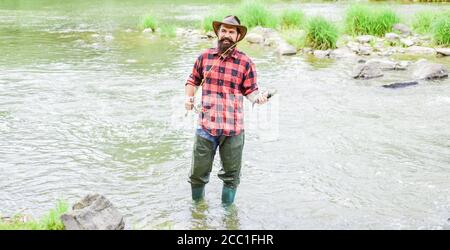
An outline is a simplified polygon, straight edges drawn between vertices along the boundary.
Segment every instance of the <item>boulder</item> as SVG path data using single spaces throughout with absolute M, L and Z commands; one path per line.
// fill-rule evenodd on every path
M 403 39 L 400 39 L 400 42 L 407 47 L 410 47 L 414 45 L 416 43 L 410 39 L 405 38 L 401 38 Z
M 382 70 L 395 70 L 397 65 L 397 63 L 393 61 L 384 59 L 373 58 L 375 59 L 371 59 L 366 62 L 366 66 L 370 64 L 375 66 L 376 67 L 381 69 Z
M 264 40 L 264 46 L 274 47 L 278 47 L 280 44 L 284 42 L 283 39 L 282 39 L 278 37 L 270 37 Z
M 392 33 L 386 33 L 385 35 L 385 39 L 389 41 L 393 42 L 401 38 L 400 37 L 398 34 Z
M 356 79 L 369 79 L 383 76 L 383 72 L 381 70 L 377 65 L 373 64 L 365 64 L 363 65 L 356 65 L 352 73 L 352 77 Z
M 411 30 L 407 25 L 399 23 L 398 23 L 394 25 L 393 28 L 394 31 L 398 32 L 403 35 L 409 35 L 411 34 Z
M 372 52 L 372 48 L 369 46 L 362 46 L 364 45 L 358 47 L 358 49 L 357 54 L 362 55 L 370 55 Z
M 154 31 L 150 28 L 147 28 L 142 31 L 144 33 L 151 33 Z
M 440 55 L 445 56 L 450 56 L 450 48 L 436 48 L 436 52 Z
M 283 43 L 279 45 L 277 51 L 279 55 L 295 55 L 297 52 L 296 48 L 293 46 L 286 43 Z
M 359 36 L 355 39 L 360 43 L 368 43 L 373 40 L 374 40 L 374 36 L 368 35 L 361 35 L 363 36 Z
M 320 58 L 325 58 L 329 57 L 330 53 L 330 50 L 314 50 L 313 54 L 314 54 L 315 57 Z
M 346 58 L 355 57 L 354 53 L 349 49 L 345 47 L 341 48 L 340 48 L 333 50 L 329 53 L 329 57 L 332 58 Z
M 425 60 L 420 60 L 414 64 L 413 72 L 413 76 L 417 79 L 423 79 L 428 80 L 437 79 L 441 78 L 448 77 L 448 70 L 445 65 L 436 63 L 431 63 Z
M 246 34 L 245 38 L 249 43 L 256 44 L 260 44 L 264 43 L 264 37 L 262 35 L 255 33 L 251 33 L 247 35 Z
M 436 50 L 432 48 L 419 46 L 413 46 L 406 48 L 405 52 L 409 54 L 413 54 L 430 55 L 436 55 Z
M 61 218 L 66 230 L 123 230 L 125 227 L 124 218 L 112 204 L 112 203 L 103 196 L 98 194 L 91 194 L 86 196 L 80 201 L 73 205 L 71 212 L 62 215 Z

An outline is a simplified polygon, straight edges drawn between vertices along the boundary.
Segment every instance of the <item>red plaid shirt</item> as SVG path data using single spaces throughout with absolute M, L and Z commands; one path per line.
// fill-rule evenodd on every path
M 222 135 L 229 136 L 239 135 L 244 129 L 243 97 L 258 89 L 255 66 L 251 59 L 242 52 L 235 49 L 222 62 L 218 49 L 213 48 L 207 50 L 200 55 L 195 62 L 192 72 L 187 80 L 186 85 L 199 86 L 206 75 L 202 90 L 202 109 L 199 115 L 199 122 L 202 128 L 214 136 Z M 207 73 L 213 65 L 211 72 Z

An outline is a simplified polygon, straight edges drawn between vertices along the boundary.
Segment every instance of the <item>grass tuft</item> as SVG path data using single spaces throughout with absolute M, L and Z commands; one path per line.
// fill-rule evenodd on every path
M 282 29 L 293 29 L 297 28 L 298 29 L 304 27 L 305 17 L 303 12 L 298 10 L 284 10 L 280 18 L 280 25 Z
M 336 48 L 336 44 L 338 37 L 338 30 L 336 26 L 322 17 L 318 16 L 310 19 L 308 23 L 308 28 L 306 38 L 306 44 L 310 47 L 321 50 L 332 49 Z
M 354 35 L 366 35 L 366 34 L 378 36 L 383 36 L 387 33 L 392 31 L 393 25 L 400 22 L 400 19 L 395 12 L 387 8 L 359 5 L 352 5 L 346 12 L 345 22 L 346 30 L 349 34 Z
M 16 215 L 7 221 L 4 220 L 0 220 L 0 230 L 63 230 L 64 226 L 60 218 L 60 216 L 68 211 L 68 206 L 66 202 L 62 201 L 58 201 L 55 208 L 50 210 L 41 220 L 26 220 L 26 217 L 23 215 Z
M 156 20 L 153 16 L 149 15 L 148 15 L 144 17 L 141 22 L 141 27 L 144 29 L 151 29 L 154 33 L 156 30 L 158 25 Z

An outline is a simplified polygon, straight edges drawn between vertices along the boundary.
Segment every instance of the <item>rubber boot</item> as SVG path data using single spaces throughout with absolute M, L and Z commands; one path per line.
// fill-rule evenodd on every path
M 222 195 L 222 204 L 227 206 L 232 204 L 234 201 L 236 193 L 236 188 L 232 188 L 225 186 L 223 186 Z
M 205 195 L 205 187 L 203 186 L 195 186 L 197 187 L 191 186 L 192 192 L 192 199 L 197 202 L 203 200 Z

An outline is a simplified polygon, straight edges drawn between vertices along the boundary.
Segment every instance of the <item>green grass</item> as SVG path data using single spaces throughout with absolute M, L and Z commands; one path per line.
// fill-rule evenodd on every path
M 431 33 L 432 23 L 436 20 L 438 16 L 434 13 L 430 11 L 423 11 L 416 13 L 413 18 L 412 27 L 415 31 L 422 34 Z
M 42 219 L 38 220 L 32 220 L 24 222 L 23 220 L 24 216 L 22 215 L 16 215 L 8 221 L 0 221 L 0 230 L 63 230 L 64 226 L 60 218 L 61 215 L 68 211 L 68 207 L 67 203 L 62 201 L 58 201 L 56 205 L 55 209 L 51 209 Z
M 447 12 L 436 19 L 436 20 L 432 25 L 433 39 L 436 44 L 439 45 L 449 46 L 450 44 L 450 17 L 449 12 Z
M 287 29 L 302 28 L 304 25 L 305 21 L 305 17 L 303 12 L 298 10 L 284 10 L 281 15 L 280 20 L 280 25 L 282 29 Z
M 254 27 L 259 26 L 270 28 L 276 28 L 278 23 L 276 16 L 268 10 L 266 6 L 260 1 L 252 0 L 244 1 L 240 6 L 237 12 L 242 24 L 246 26 L 250 29 Z
M 400 19 L 395 12 L 387 8 L 361 5 L 352 5 L 346 12 L 345 22 L 346 30 L 349 34 L 354 35 L 366 35 L 366 34 L 378 36 L 382 36 L 387 33 L 392 31 L 393 25 L 400 22 Z
M 156 20 L 153 16 L 149 15 L 142 18 L 141 25 L 141 27 L 144 29 L 151 29 L 153 32 L 156 31 L 158 25 Z
M 319 16 L 310 19 L 308 23 L 308 28 L 306 36 L 306 44 L 314 49 L 318 49 L 323 50 L 336 48 L 336 44 L 338 37 L 338 28 L 332 23 L 326 20 L 325 18 Z
M 306 43 L 306 32 L 302 30 L 296 29 L 285 29 L 281 30 L 281 35 L 287 43 L 293 46 L 298 50 L 299 50 L 305 47 Z

